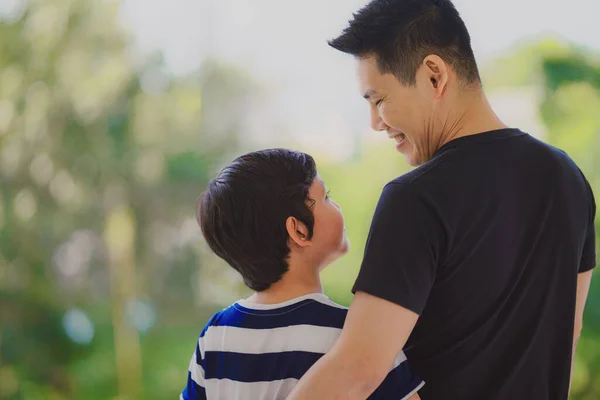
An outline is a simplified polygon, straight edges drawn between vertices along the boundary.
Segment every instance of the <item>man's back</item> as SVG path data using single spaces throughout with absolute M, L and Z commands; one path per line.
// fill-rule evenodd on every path
M 586 241 L 590 241 L 593 200 L 589 186 L 573 162 L 563 153 L 517 130 L 506 129 L 457 139 L 442 147 L 430 162 L 391 183 L 400 187 L 408 186 L 426 203 L 433 215 L 434 227 L 424 226 L 442 238 L 437 254 L 435 279 L 420 318 L 405 348 L 415 372 L 429 383 L 420 393 L 423 399 L 566 399 L 569 385 L 577 274 L 593 267 L 594 254 L 586 254 Z

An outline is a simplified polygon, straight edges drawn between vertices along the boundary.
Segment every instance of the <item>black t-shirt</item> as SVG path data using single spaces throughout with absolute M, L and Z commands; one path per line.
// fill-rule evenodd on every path
M 569 383 L 577 282 L 577 274 L 595 267 L 594 201 L 591 189 L 580 170 L 566 154 L 516 129 L 502 129 L 456 139 L 443 146 L 429 162 L 386 185 L 376 208 L 360 272 L 352 291 L 363 291 L 398 304 L 419 314 L 419 319 L 404 349 L 412 369 L 427 382 L 420 394 L 423 399 L 465 400 L 566 399 Z

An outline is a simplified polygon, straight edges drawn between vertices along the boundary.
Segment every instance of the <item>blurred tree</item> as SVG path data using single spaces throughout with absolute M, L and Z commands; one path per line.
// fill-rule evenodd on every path
M 215 63 L 207 63 L 199 72 L 178 78 L 168 75 L 159 56 L 140 62 L 134 58 L 128 36 L 118 23 L 118 2 L 75 0 L 33 0 L 15 3 L 15 8 L 0 17 L 0 399 L 110 398 L 118 394 L 123 399 L 162 398 L 172 395 L 163 388 L 147 394 L 142 385 L 142 365 L 139 334 L 150 328 L 154 308 L 169 321 L 193 316 L 194 279 L 202 253 L 194 213 L 194 203 L 212 173 L 210 167 L 239 148 L 238 134 L 257 87 L 244 74 Z M 201 91 L 212 96 L 209 104 L 202 105 Z M 106 357 L 116 357 L 116 368 L 106 363 Z M 112 309 L 112 319 L 105 319 L 109 305 Z M 108 351 L 98 356 L 96 346 Z M 114 340 L 105 340 L 110 329 Z M 183 385 L 185 364 L 179 380 Z M 160 346 L 174 345 L 165 341 Z

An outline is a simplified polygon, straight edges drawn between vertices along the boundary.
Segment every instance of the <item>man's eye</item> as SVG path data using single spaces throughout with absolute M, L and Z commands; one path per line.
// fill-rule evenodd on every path
M 383 99 L 379 99 L 381 100 L 377 100 L 375 103 L 376 106 L 378 106 L 382 103 Z

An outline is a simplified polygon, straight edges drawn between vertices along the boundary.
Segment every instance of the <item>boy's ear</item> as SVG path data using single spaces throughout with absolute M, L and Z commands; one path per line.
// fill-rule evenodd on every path
M 311 241 L 309 237 L 308 229 L 304 223 L 294 217 L 291 216 L 286 219 L 286 229 L 289 236 L 293 243 L 301 247 L 306 247 L 310 245 Z

